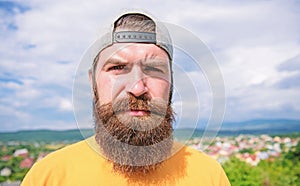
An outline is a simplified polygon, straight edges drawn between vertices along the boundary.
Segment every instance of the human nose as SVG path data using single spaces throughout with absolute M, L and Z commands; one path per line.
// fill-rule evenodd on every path
M 138 97 L 148 92 L 148 88 L 145 81 L 146 81 L 146 78 L 143 72 L 139 69 L 135 69 L 131 71 L 132 75 L 130 78 L 132 83 L 129 83 L 128 85 L 127 92 L 130 93 L 136 97 Z

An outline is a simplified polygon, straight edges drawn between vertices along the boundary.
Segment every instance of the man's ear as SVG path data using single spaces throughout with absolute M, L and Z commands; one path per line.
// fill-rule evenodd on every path
M 97 91 L 93 89 L 95 89 L 94 85 L 93 74 L 92 69 L 89 69 L 88 73 L 89 79 L 91 90 L 93 97 L 94 100 L 95 96 L 95 91 Z
M 89 79 L 91 87 L 93 87 L 93 78 L 92 75 L 93 77 L 92 73 L 92 69 L 89 69 L 88 72 Z

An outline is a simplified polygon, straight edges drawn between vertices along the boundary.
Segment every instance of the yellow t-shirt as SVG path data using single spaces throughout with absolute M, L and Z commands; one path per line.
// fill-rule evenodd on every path
M 175 154 L 163 163 L 155 172 L 151 172 L 148 176 L 126 178 L 121 174 L 113 172 L 112 164 L 100 155 L 94 137 L 92 137 L 71 145 L 50 154 L 43 159 L 34 164 L 34 165 L 25 177 L 21 185 L 24 186 L 93 186 L 112 185 L 116 186 L 131 185 L 172 185 L 185 186 L 193 185 L 213 186 L 226 186 L 230 185 L 228 179 L 219 163 L 202 153 L 189 147 L 184 146 Z

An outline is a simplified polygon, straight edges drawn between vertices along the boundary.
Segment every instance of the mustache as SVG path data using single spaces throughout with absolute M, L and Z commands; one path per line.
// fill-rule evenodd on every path
M 150 100 L 151 99 L 145 96 L 137 97 L 136 97 L 132 95 L 128 94 L 128 96 L 124 98 L 122 98 L 115 100 L 112 104 L 112 102 L 106 104 L 100 105 L 101 104 L 97 101 L 95 106 L 98 108 L 100 113 L 102 112 L 108 113 L 108 116 L 110 116 L 125 112 L 136 110 L 144 111 L 148 113 L 150 115 L 154 114 L 159 116 L 166 117 L 168 118 L 173 117 L 173 111 L 170 112 L 169 102 L 164 101 L 162 100 L 158 100 L 154 99 Z M 106 120 L 105 118 L 102 119 Z M 172 115 L 169 114 L 172 113 Z

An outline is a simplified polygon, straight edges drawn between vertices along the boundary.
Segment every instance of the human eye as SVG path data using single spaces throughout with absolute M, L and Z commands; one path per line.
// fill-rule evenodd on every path
M 116 66 L 109 67 L 108 70 L 109 71 L 117 71 L 125 69 L 126 65 L 114 65 Z
M 125 65 L 116 65 L 111 67 L 110 68 L 109 66 L 108 71 L 115 70 L 123 70 L 125 67 Z
M 151 72 L 164 73 L 164 72 L 161 68 L 153 66 L 145 66 L 144 70 L 147 72 Z

